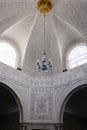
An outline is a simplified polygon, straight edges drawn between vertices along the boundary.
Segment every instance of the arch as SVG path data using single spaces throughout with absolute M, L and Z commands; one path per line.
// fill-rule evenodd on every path
M 19 121 L 22 122 L 23 122 L 23 111 L 21 102 L 19 98 L 16 93 L 17 92 L 13 92 L 15 91 L 11 88 L 9 88 L 11 87 L 6 84 L 2 82 L 0 82 L 0 85 L 6 89 L 13 97 L 17 104 L 19 112 Z
M 59 123 L 63 123 L 63 115 L 65 108 L 66 105 L 68 101 L 74 93 L 83 88 L 83 84 L 85 88 L 85 85 L 87 85 L 87 79 L 86 78 L 84 79 L 80 79 L 76 81 L 71 84 L 67 85 L 69 86 L 65 88 L 59 96 L 59 100 L 60 99 L 58 103 L 57 116 L 58 116 L 57 119 Z

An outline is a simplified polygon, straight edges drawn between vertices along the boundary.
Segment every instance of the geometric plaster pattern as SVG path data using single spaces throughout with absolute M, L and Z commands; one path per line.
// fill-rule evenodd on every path
M 33 88 L 35 89 L 31 89 L 30 95 L 31 94 L 30 109 L 30 114 L 31 112 L 30 117 L 31 115 L 30 119 L 33 120 L 52 120 L 53 118 L 53 89 L 52 88 L 48 89 L 50 88 L 41 88 L 37 89 Z
M 85 83 L 87 83 L 87 64 L 83 65 L 69 71 L 63 73 L 56 76 L 53 76 L 49 78 L 47 77 L 39 77 L 33 78 L 26 74 L 22 72 L 20 72 L 2 64 L 0 64 L 0 81 L 4 83 L 10 87 L 16 93 L 20 100 L 22 104 L 23 108 L 23 112 L 24 116 L 23 121 L 26 122 L 35 122 L 33 123 L 40 122 L 45 122 L 43 123 L 49 122 L 53 123 L 60 122 L 62 123 L 62 119 L 60 119 L 61 108 L 64 101 L 66 97 L 72 90 L 81 85 Z

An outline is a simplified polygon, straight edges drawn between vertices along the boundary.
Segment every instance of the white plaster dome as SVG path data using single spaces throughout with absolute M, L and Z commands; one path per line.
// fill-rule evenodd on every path
M 46 30 L 45 34 L 46 39 L 45 46 L 43 40 L 44 36 L 44 30 L 43 32 L 44 26 L 44 18 L 42 14 L 40 14 L 36 7 L 37 0 L 0 0 L 0 33 L 1 37 L 0 38 L 6 40 L 10 42 L 12 42 L 17 49 L 19 54 L 19 57 L 18 68 L 22 68 L 22 70 L 32 76 L 43 75 L 45 75 L 43 73 L 40 74 L 37 69 L 37 59 L 41 59 L 43 51 L 44 45 L 45 47 L 47 52 L 47 57 L 52 59 L 53 69 L 51 73 L 45 73 L 46 76 L 47 75 L 56 75 L 63 71 L 66 67 L 66 54 L 68 49 L 75 44 L 82 42 L 83 43 L 87 43 L 87 22 L 86 24 L 87 18 L 87 0 L 52 0 L 53 7 L 50 13 L 47 14 L 45 20 L 46 26 Z

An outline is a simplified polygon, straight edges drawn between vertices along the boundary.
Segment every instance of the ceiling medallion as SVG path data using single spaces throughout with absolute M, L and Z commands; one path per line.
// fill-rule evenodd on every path
M 36 5 L 37 9 L 41 12 L 39 13 L 45 14 L 49 13 L 51 10 L 53 6 L 50 0 L 39 0 Z

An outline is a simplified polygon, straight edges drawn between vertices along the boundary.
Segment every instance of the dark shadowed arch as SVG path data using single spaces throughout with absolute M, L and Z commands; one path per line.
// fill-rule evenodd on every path
M 87 124 L 86 126 L 87 122 L 86 123 L 87 119 L 87 104 L 86 106 L 87 98 L 87 93 L 86 95 L 87 91 L 87 84 L 82 84 L 84 85 L 79 86 L 71 91 L 66 97 L 63 103 L 63 107 L 62 105 L 63 109 L 62 108 L 63 112 L 63 121 L 65 129 L 67 129 L 67 130 L 72 128 L 73 126 L 74 128 L 75 129 L 80 129 L 80 126 L 82 130 L 83 129 L 87 128 Z
M 21 103 L 18 96 L 17 95 L 9 86 L 5 84 L 0 82 L 0 96 L 1 100 L 0 101 L 2 105 L 0 109 L 0 115 L 2 113 L 1 117 L 2 115 L 4 118 L 4 115 L 8 114 L 6 115 L 10 115 L 7 113 L 11 113 L 9 114 L 13 113 L 17 113 L 18 121 L 20 125 L 20 122 L 24 121 L 23 120 L 23 111 Z

